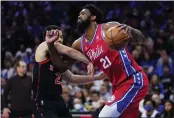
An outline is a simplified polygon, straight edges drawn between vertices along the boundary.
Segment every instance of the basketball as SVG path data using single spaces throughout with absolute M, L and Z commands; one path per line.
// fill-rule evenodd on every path
M 115 50 L 126 47 L 129 41 L 129 39 L 128 41 L 129 37 L 128 33 L 124 33 L 124 29 L 121 30 L 120 27 L 113 27 L 109 29 L 105 34 L 105 38 L 104 40 L 108 47 L 114 50 Z

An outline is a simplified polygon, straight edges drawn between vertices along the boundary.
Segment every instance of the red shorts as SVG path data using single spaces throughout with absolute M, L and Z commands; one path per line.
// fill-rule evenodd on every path
M 121 85 L 117 88 L 115 90 L 109 101 L 107 102 L 105 106 L 102 110 L 103 113 L 100 114 L 99 117 L 105 116 L 107 115 L 102 115 L 108 113 L 107 117 L 112 117 L 129 118 L 137 118 L 139 113 L 139 103 L 146 95 L 148 91 L 149 84 L 148 79 L 145 73 L 144 72 L 140 72 L 136 74 L 135 74 L 128 79 L 130 80 L 128 80 Z

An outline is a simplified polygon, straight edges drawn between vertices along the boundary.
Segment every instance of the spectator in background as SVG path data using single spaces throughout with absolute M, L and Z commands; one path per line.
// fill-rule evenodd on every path
M 73 107 L 75 108 L 71 111 L 74 112 L 83 112 L 84 110 L 83 105 L 81 99 L 77 98 L 75 98 L 73 102 Z
M 87 102 L 88 101 L 91 99 L 89 95 L 88 90 L 84 88 L 82 91 L 84 96 Z
M 100 112 L 103 108 L 105 105 L 106 99 L 105 99 L 101 97 L 99 100 L 99 108 L 98 108 L 93 112 L 92 113 L 92 118 L 98 118 L 98 116 Z
M 172 94 L 172 90 L 174 89 L 174 79 L 173 81 L 174 77 L 174 76 L 169 73 L 169 68 L 170 70 L 169 65 L 164 65 L 163 70 L 164 75 L 161 77 L 161 81 L 164 86 L 165 92 L 165 99 L 169 99 L 170 94 Z
M 18 61 L 15 66 L 15 68 L 17 73 L 18 74 L 10 78 L 5 87 L 3 97 L 3 107 L 4 107 L 2 116 L 5 117 L 5 118 L 10 116 L 10 118 L 22 117 L 23 118 L 31 118 L 32 114 L 31 107 L 31 97 L 32 79 L 30 77 L 26 76 L 27 66 L 25 62 L 23 61 Z M 8 96 L 10 91 L 11 93 L 10 98 L 10 102 L 11 106 L 9 109 L 8 104 Z
M 169 73 L 172 74 L 173 74 L 173 62 L 171 58 L 167 53 L 166 50 L 162 50 L 160 54 L 162 56 L 158 59 L 156 68 L 154 73 L 158 74 L 159 76 L 163 76 L 164 75 L 163 70 L 164 65 L 168 65 L 169 67 Z
M 32 71 L 34 59 L 34 54 L 32 53 L 32 49 L 31 48 L 27 48 L 25 52 L 26 52 L 26 54 L 23 58 L 23 59 L 27 65 L 27 72 L 28 70 L 27 75 L 31 77 L 32 77 Z
M 85 98 L 81 89 L 79 91 L 78 89 L 75 93 L 75 98 L 81 99 L 83 104 L 86 102 L 86 98 Z
M 154 69 L 155 63 L 156 62 L 152 59 L 151 58 L 148 52 L 146 51 L 145 50 L 144 54 L 143 58 L 144 56 L 143 60 L 140 61 L 140 66 L 142 66 L 144 70 L 145 69 L 147 68 L 147 72 L 146 70 L 147 75 L 153 74 L 152 73 Z
M 5 60 L 12 62 L 14 62 L 14 60 L 13 56 L 11 52 L 7 51 L 6 53 L 5 51 Z
M 27 65 L 31 64 L 33 62 L 33 58 L 32 49 L 31 48 L 27 48 L 25 52 L 26 53 L 24 57 L 23 58 L 23 59 Z
M 2 76 L 3 78 L 8 80 L 10 78 L 14 75 L 14 68 L 12 66 L 12 62 L 9 60 L 4 60 L 5 69 L 2 70 Z
M 165 105 L 165 108 L 164 115 L 161 117 L 166 118 L 174 118 L 174 105 L 172 101 L 167 100 L 164 105 Z
M 22 59 L 26 56 L 25 47 L 22 43 L 20 46 L 20 50 L 16 52 L 15 58 Z M 20 56 L 20 57 L 19 58 L 19 56 Z
M 90 102 L 94 109 L 95 109 L 99 108 L 100 104 L 99 103 L 100 96 L 99 98 L 99 92 L 95 91 L 92 91 L 91 96 L 91 101 Z
M 165 98 L 164 97 L 165 92 L 164 87 L 162 83 L 160 83 L 160 79 L 158 75 L 154 74 L 151 76 L 151 78 L 150 87 L 152 91 L 155 90 L 153 91 L 159 92 L 161 92 L 157 94 L 159 94 L 161 99 Z
M 148 99 L 144 101 L 144 109 L 146 110 L 141 113 L 140 114 L 140 118 L 160 118 L 160 115 L 158 111 L 156 110 L 155 109 L 155 104 L 152 100 Z
M 100 93 L 100 97 L 104 97 L 104 99 L 109 100 L 111 95 L 111 93 L 109 91 L 109 87 L 103 84 L 102 86 L 101 84 Z
M 62 85 L 62 96 L 66 103 L 69 109 L 73 109 L 73 100 L 70 94 L 70 88 L 69 90 L 68 86 L 64 85 L 63 87 Z
M 169 100 L 171 100 L 174 104 L 174 90 L 172 90 L 172 94 L 170 95 Z
M 161 100 L 159 95 L 157 94 L 153 94 L 151 99 L 153 99 L 151 100 L 155 102 L 156 109 L 160 114 L 161 116 L 164 112 L 164 106 Z

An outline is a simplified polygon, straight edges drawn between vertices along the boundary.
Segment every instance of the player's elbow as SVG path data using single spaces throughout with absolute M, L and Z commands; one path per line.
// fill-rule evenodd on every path
M 133 42 L 134 42 L 138 44 L 146 44 L 147 42 L 147 40 L 140 30 L 132 28 L 132 31 L 131 31 Z

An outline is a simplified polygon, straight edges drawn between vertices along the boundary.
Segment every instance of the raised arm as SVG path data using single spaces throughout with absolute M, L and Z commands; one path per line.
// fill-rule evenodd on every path
M 57 68 L 62 68 L 62 66 L 64 66 L 64 70 L 65 70 L 69 67 L 70 67 L 69 63 L 62 63 L 62 61 L 60 57 L 60 54 L 57 53 L 60 53 L 66 55 L 72 58 L 77 60 L 82 61 L 88 64 L 88 74 L 93 75 L 94 73 L 94 69 L 93 64 L 89 61 L 87 57 L 77 50 L 74 49 L 63 45 L 58 42 L 60 37 L 58 32 L 61 32 L 57 30 L 50 30 L 52 31 L 47 31 L 46 34 L 46 42 L 47 42 L 50 55 L 52 61 L 55 66 L 57 66 Z M 63 64 L 60 64 L 61 63 Z
M 68 63 L 64 63 L 64 62 L 60 56 L 60 55 L 57 51 L 54 45 L 54 41 L 58 39 L 58 30 L 53 30 L 49 31 L 46 31 L 46 35 L 45 39 L 48 47 L 48 49 L 50 56 L 52 62 L 57 69 L 61 72 L 65 72 L 70 66 Z
M 63 72 L 63 80 L 64 80 L 71 83 L 84 84 L 92 82 L 96 80 L 100 80 L 105 79 L 107 78 L 105 74 L 102 72 L 98 73 L 100 74 L 95 75 L 92 77 L 93 76 L 81 75 L 74 75 L 71 71 L 67 70 L 64 74 Z
M 121 29 L 125 29 L 125 30 L 130 32 L 131 36 L 130 41 L 134 42 L 132 43 L 141 44 L 146 44 L 146 39 L 142 33 L 140 33 L 142 32 L 137 29 L 131 27 L 124 24 L 121 24 L 117 22 L 112 21 L 114 22 L 109 22 L 104 24 L 103 30 L 106 31 L 113 27 L 121 27 Z

